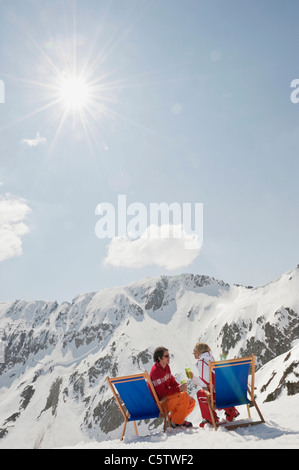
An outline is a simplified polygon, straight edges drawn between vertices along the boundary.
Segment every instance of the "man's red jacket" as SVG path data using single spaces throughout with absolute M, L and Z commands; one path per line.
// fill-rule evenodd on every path
M 179 385 L 171 373 L 170 367 L 167 364 L 164 369 L 160 364 L 156 362 L 153 366 L 150 373 L 150 377 L 159 399 L 160 401 L 163 397 L 175 394 L 180 392 Z

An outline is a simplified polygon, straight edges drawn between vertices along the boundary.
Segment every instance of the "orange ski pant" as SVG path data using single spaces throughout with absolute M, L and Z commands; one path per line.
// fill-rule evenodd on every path
M 182 425 L 186 418 L 193 410 L 195 406 L 195 400 L 189 396 L 187 392 L 180 392 L 175 394 L 174 394 L 167 397 L 167 404 L 168 412 L 170 412 L 170 418 L 175 424 Z

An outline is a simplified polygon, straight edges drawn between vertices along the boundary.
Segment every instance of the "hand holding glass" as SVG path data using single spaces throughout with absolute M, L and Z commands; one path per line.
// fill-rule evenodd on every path
M 181 383 L 179 387 L 181 392 L 186 392 L 187 390 L 187 382 L 185 381 L 181 381 Z

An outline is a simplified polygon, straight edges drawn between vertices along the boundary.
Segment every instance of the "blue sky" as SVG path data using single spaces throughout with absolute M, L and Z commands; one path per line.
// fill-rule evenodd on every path
M 0 80 L 5 86 L 5 102 L 0 104 L 0 302 L 16 299 L 70 300 L 77 294 L 128 283 L 147 276 L 174 275 L 189 272 L 209 275 L 233 284 L 263 285 L 299 264 L 298 241 L 299 237 L 298 194 L 299 105 L 291 102 L 291 81 L 299 77 L 298 26 L 299 3 L 294 0 L 152 0 L 0 0 Z M 117 208 L 118 195 L 126 195 L 128 204 L 139 203 L 148 208 L 151 203 L 204 203 L 202 249 L 192 257 L 181 244 L 147 243 L 141 251 L 130 239 L 125 241 L 131 260 L 126 266 L 122 247 L 117 240 L 96 238 L 95 227 L 99 217 L 94 213 L 98 204 L 106 202 Z M 67 79 L 79 80 L 88 96 L 75 106 L 61 89 Z M 176 261 L 175 269 L 160 260 L 164 257 Z M 107 252 L 115 262 L 107 263 Z

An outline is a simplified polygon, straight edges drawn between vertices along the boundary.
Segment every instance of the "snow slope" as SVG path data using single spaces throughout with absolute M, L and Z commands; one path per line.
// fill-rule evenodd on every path
M 124 451 L 129 452 L 137 449 L 160 449 L 162 453 L 169 449 L 176 450 L 179 455 L 179 450 L 194 449 L 299 449 L 299 422 L 298 418 L 299 402 L 299 395 L 291 397 L 282 397 L 276 402 L 269 403 L 265 404 L 261 407 L 266 423 L 246 428 L 240 428 L 233 431 L 229 431 L 220 427 L 217 432 L 210 428 L 200 429 L 202 428 L 187 429 L 183 431 L 179 430 L 168 430 L 166 434 L 161 431 L 152 433 L 144 437 L 137 437 L 133 435 L 126 437 L 122 443 L 117 439 L 99 442 L 94 441 L 86 442 L 81 442 L 74 446 L 63 448 L 68 449 L 96 449 L 107 450 L 106 454 L 110 455 L 112 450 Z
M 251 288 L 233 286 L 206 276 L 185 274 L 181 276 L 150 278 L 126 286 L 104 289 L 99 292 L 79 295 L 70 303 L 35 301 L 18 301 L 0 304 L 0 329 L 2 341 L 7 344 L 4 363 L 0 367 L 0 448 L 50 448 L 95 446 L 99 448 L 126 446 L 161 446 L 178 448 L 178 441 L 184 446 L 197 448 L 199 435 L 201 446 L 208 447 L 202 436 L 210 435 L 215 447 L 236 436 L 242 440 L 247 434 L 252 437 L 252 445 L 280 445 L 285 437 L 287 446 L 292 446 L 298 437 L 298 429 L 293 409 L 298 409 L 299 357 L 299 268 L 297 267 L 266 286 Z M 164 435 L 157 423 L 138 423 L 139 434 L 149 438 L 136 438 L 129 425 L 124 444 L 119 443 L 122 420 L 106 381 L 107 376 L 120 376 L 151 369 L 153 352 L 156 346 L 165 345 L 171 352 L 171 370 L 179 381 L 184 375 L 184 370 L 187 365 L 194 369 L 193 346 L 198 341 L 208 342 L 217 359 L 223 347 L 227 348 L 230 358 L 256 353 L 257 362 L 257 401 L 266 419 L 266 425 L 230 432 L 220 429 L 215 435 L 208 430 L 194 429 L 183 432 L 171 431 Z M 197 426 L 201 420 L 198 405 L 189 418 Z M 195 397 L 197 388 L 189 383 L 189 393 Z M 184 436 L 191 438 L 184 443 Z
M 108 451 L 112 449 L 128 451 L 134 449 L 178 449 L 235 449 L 299 449 L 299 393 L 289 397 L 285 391 L 276 401 L 263 403 L 268 394 L 271 378 L 275 374 L 271 387 L 277 387 L 285 374 L 285 370 L 293 363 L 299 363 L 299 344 L 287 354 L 282 355 L 264 366 L 256 375 L 256 384 L 258 392 L 264 387 L 262 392 L 257 393 L 257 402 L 265 420 L 264 424 L 229 431 L 221 426 L 216 433 L 212 427 L 199 428 L 198 425 L 201 420 L 198 404 L 190 417 L 195 428 L 182 430 L 170 429 L 165 433 L 161 430 L 157 432 L 146 433 L 137 437 L 134 433 L 132 422 L 128 424 L 124 442 L 116 439 L 99 442 L 94 441 L 88 442 L 81 442 L 70 448 L 77 449 L 103 449 Z M 237 420 L 248 421 L 246 406 L 238 407 L 240 415 Z M 286 380 L 293 381 L 298 380 L 298 371 L 293 376 L 289 376 Z M 259 419 L 255 411 L 251 407 L 252 421 Z M 268 386 L 264 388 L 265 382 Z

